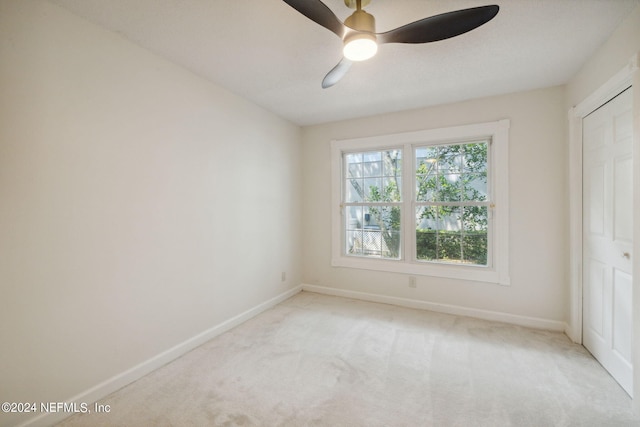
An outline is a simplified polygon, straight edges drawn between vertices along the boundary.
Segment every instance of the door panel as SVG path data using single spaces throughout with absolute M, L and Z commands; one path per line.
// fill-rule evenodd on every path
M 604 306 L 603 302 L 605 297 L 605 280 L 606 266 L 598 261 L 591 260 L 590 265 L 590 274 L 588 278 L 590 285 L 586 291 L 590 293 L 588 300 L 590 302 L 589 309 L 590 314 L 588 327 L 595 333 L 597 338 L 603 339 L 604 327 Z
M 605 169 L 604 165 L 596 165 L 591 168 L 589 177 L 590 181 L 590 199 L 589 204 L 591 217 L 590 226 L 590 232 L 594 235 L 604 235 L 604 229 L 605 202 L 604 198 L 605 178 Z
M 622 271 L 615 269 L 614 273 L 613 294 L 613 329 L 612 346 L 622 359 L 627 361 L 631 361 L 631 339 L 632 335 L 631 322 L 631 300 L 627 297 L 631 295 L 632 287 L 632 276 Z
M 614 239 L 618 241 L 631 242 L 633 229 L 632 224 L 632 213 L 633 209 L 632 202 L 632 159 L 630 155 L 629 157 L 615 160 L 614 173 L 615 204 L 614 211 Z
M 612 375 L 631 396 L 633 369 L 631 363 L 632 335 L 632 316 L 631 312 L 632 290 L 631 257 L 633 225 L 632 208 L 632 176 L 633 168 L 632 145 L 632 89 L 628 89 L 588 116 L 583 119 L 583 295 L 583 344 Z
M 630 141 L 632 138 L 633 133 L 632 110 L 628 110 L 620 113 L 614 117 L 614 126 L 615 136 L 614 143 L 622 143 Z

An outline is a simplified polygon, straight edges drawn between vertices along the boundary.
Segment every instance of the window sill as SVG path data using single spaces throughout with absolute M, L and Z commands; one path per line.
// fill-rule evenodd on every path
M 362 257 L 354 257 L 343 256 L 332 259 L 332 267 L 340 267 L 361 269 L 415 275 L 439 277 L 479 282 L 491 283 L 506 286 L 510 286 L 510 278 L 493 268 L 477 266 L 451 265 L 445 264 L 427 263 L 409 262 L 402 260 L 395 261 L 391 260 L 369 259 Z

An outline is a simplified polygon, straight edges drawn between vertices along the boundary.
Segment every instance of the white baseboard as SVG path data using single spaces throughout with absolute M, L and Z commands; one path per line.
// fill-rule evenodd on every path
M 565 322 L 525 316 L 487 310 L 431 302 L 376 294 L 360 292 L 315 285 L 303 284 L 301 290 L 330 295 L 388 304 L 411 308 L 469 317 L 506 323 L 538 329 L 564 332 L 569 328 Z
M 72 397 L 64 401 L 66 402 L 87 403 L 90 408 L 92 403 L 97 401 L 185 354 L 215 337 L 222 334 L 302 291 L 303 286 L 299 285 L 268 300 L 201 333 L 159 354 Z M 60 412 L 58 413 L 44 413 L 26 421 L 20 427 L 33 426 L 50 426 L 74 414 Z
M 572 341 L 573 342 L 577 344 L 582 344 L 582 331 L 581 324 L 579 328 L 577 326 L 567 322 L 566 326 L 565 333 Z

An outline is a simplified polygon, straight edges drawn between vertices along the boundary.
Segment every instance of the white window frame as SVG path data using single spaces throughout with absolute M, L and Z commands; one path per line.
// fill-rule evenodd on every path
M 498 121 L 361 138 L 331 141 L 332 207 L 332 266 L 449 278 L 509 285 L 509 258 L 508 139 L 510 123 L 508 119 Z M 421 146 L 460 143 L 475 141 L 483 138 L 490 139 L 488 170 L 490 191 L 493 203 L 490 209 L 490 218 L 488 266 L 479 266 L 419 261 L 415 259 L 415 217 L 414 177 L 415 173 L 414 149 Z M 402 257 L 398 260 L 379 259 L 345 255 L 344 250 L 344 234 L 342 200 L 343 184 L 343 153 L 352 152 L 382 150 L 392 148 L 403 148 L 402 191 Z

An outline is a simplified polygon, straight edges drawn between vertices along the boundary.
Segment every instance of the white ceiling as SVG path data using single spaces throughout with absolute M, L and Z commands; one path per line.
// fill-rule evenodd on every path
M 383 32 L 422 18 L 453 10 L 498 3 L 500 11 L 496 18 L 472 32 L 440 42 L 419 45 L 393 44 L 381 45 L 377 57 L 363 63 L 354 64 L 346 77 L 333 88 L 321 89 L 323 76 L 341 59 L 341 41 L 335 34 L 304 17 L 280 0 L 50 0 L 76 14 L 100 25 L 299 125 L 307 125 L 422 107 L 566 83 L 609 36 L 629 12 L 640 5 L 640 0 L 374 0 L 365 9 L 376 17 L 377 32 Z M 342 0 L 326 0 L 325 4 L 342 20 L 351 13 Z

